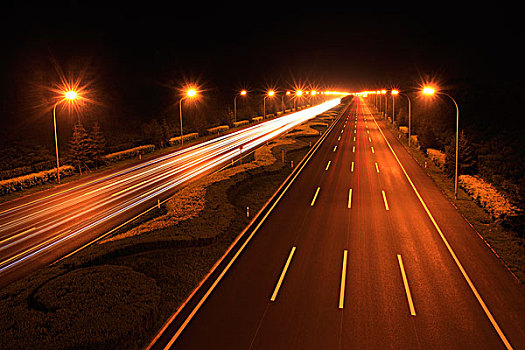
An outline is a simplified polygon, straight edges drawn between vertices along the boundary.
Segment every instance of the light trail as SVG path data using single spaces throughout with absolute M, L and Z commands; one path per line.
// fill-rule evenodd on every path
M 72 239 L 108 224 L 116 225 L 124 221 L 135 211 L 153 204 L 161 197 L 167 197 L 176 189 L 197 178 L 219 169 L 244 153 L 248 153 L 271 139 L 338 105 L 341 99 L 333 99 L 322 104 L 258 124 L 145 162 L 100 178 L 45 197 L 0 212 L 0 273 L 3 273 L 25 261 L 28 261 L 56 247 L 62 246 Z

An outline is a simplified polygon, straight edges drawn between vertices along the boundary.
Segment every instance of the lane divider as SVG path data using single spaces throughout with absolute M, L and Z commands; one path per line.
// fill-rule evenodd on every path
M 401 255 L 398 254 L 397 256 L 400 269 L 407 298 L 409 306 L 410 313 L 412 316 L 416 316 L 416 312 L 415 309 L 410 290 L 408 283 L 407 277 L 405 272 L 402 260 Z
M 406 171 L 398 157 L 374 117 L 374 122 L 379 130 L 405 176 L 419 200 L 432 223 L 453 259 L 468 285 L 494 328 L 507 349 L 513 349 L 510 343 L 499 326 L 495 319 L 477 290 L 469 276 L 453 250 L 438 224 L 437 223 L 410 177 Z
M 283 269 L 279 279 L 272 295 L 270 299 L 271 301 L 275 301 L 280 288 L 285 276 L 292 259 L 296 248 L 295 246 L 292 248 L 285 265 Z
M 251 229 L 251 232 L 227 264 L 179 327 L 164 349 L 169 349 L 174 343 L 204 303 L 245 248 L 290 187 L 314 154 L 327 137 L 344 114 L 348 109 L 350 105 L 347 105 L 342 111 L 339 117 L 333 122 L 300 163 L 298 167 L 294 170 L 259 211 L 246 228 L 239 234 L 226 251 L 213 266 L 199 284 L 172 315 L 167 321 L 145 350 L 150 350 L 161 336 L 182 311 L 188 303 L 196 294 L 201 288 L 247 232 Z M 261 219 L 260 216 L 264 213 Z M 252 230 L 253 224 L 255 226 Z

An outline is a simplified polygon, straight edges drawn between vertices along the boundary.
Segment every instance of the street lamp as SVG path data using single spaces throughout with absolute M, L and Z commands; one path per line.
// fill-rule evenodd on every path
M 392 113 L 392 122 L 394 126 L 395 124 L 395 98 L 399 93 L 399 91 L 394 89 L 392 91 L 391 89 L 392 101 L 392 106 L 393 104 Z
M 458 185 L 458 171 L 459 149 L 459 109 L 458 105 L 452 96 L 448 94 L 443 92 L 438 93 L 444 95 L 451 99 L 455 106 L 456 110 L 456 129 L 455 152 L 455 176 L 454 193 L 455 199 L 457 199 Z M 423 94 L 431 96 L 437 93 L 435 89 L 431 87 L 427 86 L 422 89 Z
M 265 120 L 266 116 L 266 98 L 271 97 L 273 97 L 275 95 L 275 91 L 273 90 L 269 90 L 265 96 L 264 95 L 263 102 L 263 117 Z
M 237 109 L 236 108 L 236 99 L 240 94 L 240 96 L 244 96 L 247 95 L 247 91 L 245 90 L 241 90 L 243 91 L 240 91 L 239 95 L 235 95 L 234 100 L 234 122 L 236 122 Z
M 182 111 L 182 102 L 187 98 L 192 98 L 196 97 L 197 93 L 197 90 L 193 88 L 190 88 L 186 90 L 186 94 L 180 99 L 179 104 L 180 110 L 179 108 L 180 115 L 179 113 L 180 119 L 180 128 L 181 146 L 183 146 L 183 130 Z
M 57 131 L 56 120 L 56 108 L 59 103 L 65 100 L 69 102 L 71 102 L 77 98 L 78 96 L 77 92 L 72 90 L 71 90 L 64 92 L 64 99 L 58 101 L 54 104 L 53 111 L 54 136 L 55 138 L 56 160 L 56 161 L 57 182 L 60 184 L 59 158 L 58 145 Z
M 385 95 L 385 106 L 383 106 L 383 117 L 386 116 L 386 112 L 387 108 L 386 103 L 387 102 L 386 97 L 386 93 L 387 91 L 383 89 L 382 91 L 381 89 L 381 95 Z M 382 105 L 382 100 L 383 100 L 381 96 L 380 97 L 380 101 L 381 101 L 380 105 Z
M 408 95 L 397 92 L 398 95 L 401 95 L 406 97 L 408 101 L 408 144 L 410 147 L 411 143 L 411 101 Z
M 297 99 L 301 97 L 303 93 L 303 91 L 301 90 L 297 90 L 295 94 L 296 95 L 296 99 L 294 99 L 294 109 L 296 109 L 296 105 Z

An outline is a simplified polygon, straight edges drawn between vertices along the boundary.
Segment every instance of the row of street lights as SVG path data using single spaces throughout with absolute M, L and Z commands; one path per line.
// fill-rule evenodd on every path
M 56 109 L 59 104 L 63 102 L 67 102 L 71 103 L 80 97 L 76 91 L 68 89 L 67 91 L 63 91 L 59 98 L 61 98 L 54 104 L 53 111 L 54 135 L 55 139 L 56 161 L 57 182 L 60 183 L 60 170 L 57 133 L 56 120 Z M 180 99 L 178 104 L 179 104 L 180 131 L 181 145 L 184 143 L 182 109 L 183 101 L 187 99 L 193 99 L 198 96 L 198 92 L 197 88 L 191 87 L 185 90 Z M 333 93 L 343 94 L 339 92 L 327 91 L 318 92 L 314 90 L 308 91 L 296 90 L 293 94 L 298 98 L 304 95 L 316 96 L 318 94 L 335 94 Z M 266 118 L 266 99 L 274 97 L 277 93 L 275 90 L 268 90 L 265 94 L 263 100 L 263 114 Z M 236 100 L 238 96 L 246 96 L 249 92 L 246 90 L 241 90 L 234 98 L 234 118 L 236 123 L 237 111 Z M 286 96 L 292 96 L 292 91 L 287 91 Z M 282 97 L 282 103 L 284 106 L 284 94 Z M 294 101 L 294 109 L 295 107 L 295 99 Z
M 454 192 L 455 199 L 457 199 L 458 185 L 458 171 L 459 149 L 459 108 L 457 103 L 452 96 L 442 91 L 436 91 L 435 87 L 425 86 L 419 91 L 422 95 L 431 96 L 438 94 L 446 96 L 452 100 L 456 109 L 456 125 L 455 148 L 455 169 Z M 392 97 L 392 122 L 395 123 L 395 110 L 394 106 L 396 96 L 399 95 L 406 97 L 408 102 L 408 145 L 411 146 L 411 100 L 407 93 L 400 93 L 399 90 L 393 89 L 389 91 Z M 378 91 L 367 91 L 360 93 L 366 96 L 367 94 L 379 95 L 379 109 L 382 110 L 382 100 L 381 96 L 385 95 L 385 116 L 387 111 L 387 103 L 386 97 L 388 91 L 383 89 Z

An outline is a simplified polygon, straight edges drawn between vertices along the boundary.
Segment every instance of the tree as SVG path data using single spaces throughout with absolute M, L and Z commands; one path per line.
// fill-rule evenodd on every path
M 101 159 L 105 152 L 105 139 L 100 127 L 98 121 L 96 121 L 91 131 L 90 138 L 90 148 L 89 152 L 92 158 L 95 163 L 95 166 L 97 169 L 101 161 Z
M 162 138 L 160 147 L 165 147 L 167 144 L 170 137 L 170 135 L 169 126 L 165 117 L 163 117 L 160 124 L 161 132 L 161 136 Z
M 162 147 L 164 142 L 163 138 L 161 125 L 159 123 L 155 118 L 149 122 L 144 124 L 142 129 L 143 133 L 143 137 L 145 141 L 158 147 Z
M 437 140 L 433 130 L 431 126 L 427 124 L 425 124 L 425 125 L 422 129 L 419 138 L 419 143 L 421 148 L 425 153 L 427 148 L 437 148 L 438 146 Z
M 459 150 L 458 171 L 458 175 L 469 175 L 477 173 L 477 156 L 472 147 L 470 141 L 462 130 L 459 135 Z M 449 176 L 453 176 L 455 172 L 455 160 L 456 156 L 455 137 L 448 139 L 450 140 L 445 147 L 445 170 Z
M 76 166 L 80 174 L 82 174 L 82 165 L 89 169 L 87 163 L 90 159 L 90 147 L 91 141 L 89 136 L 86 130 L 81 123 L 79 118 L 77 122 L 74 126 L 72 136 L 69 142 L 69 161 L 75 166 Z

